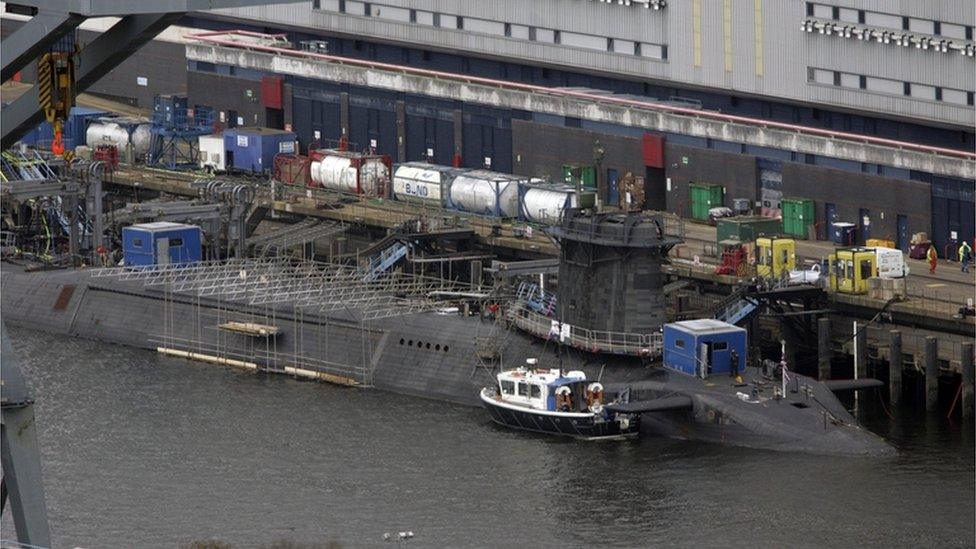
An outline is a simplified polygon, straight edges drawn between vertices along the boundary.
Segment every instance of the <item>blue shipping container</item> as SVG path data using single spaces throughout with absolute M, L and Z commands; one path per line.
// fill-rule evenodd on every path
M 199 262 L 202 258 L 202 233 L 200 228 L 194 225 L 165 222 L 156 222 L 133 225 L 123 228 L 122 235 L 125 266 L 146 266 L 170 264 L 185 264 Z
M 745 329 L 714 319 L 699 319 L 666 324 L 663 329 L 664 349 L 664 365 L 670 369 L 686 374 L 704 378 L 711 374 L 729 374 L 732 369 L 731 357 L 734 350 L 738 358 L 738 372 L 744 371 L 747 353 L 747 333 Z
M 292 154 L 296 152 L 296 134 L 288 131 L 258 127 L 248 128 L 238 127 L 224 130 L 225 162 L 227 169 L 257 173 L 267 173 L 273 169 L 273 159 L 278 153 Z
M 72 149 L 77 145 L 85 145 L 87 127 L 90 119 L 109 115 L 104 111 L 85 107 L 75 106 L 71 110 L 68 118 L 63 125 L 63 139 L 66 149 Z M 48 147 L 53 140 L 53 126 L 45 121 L 20 139 L 22 143 L 34 146 L 39 144 Z

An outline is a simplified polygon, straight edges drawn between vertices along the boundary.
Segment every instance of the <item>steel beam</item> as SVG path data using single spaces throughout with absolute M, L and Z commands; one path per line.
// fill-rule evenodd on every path
M 69 13 L 40 11 L 13 33 L 3 40 L 3 46 L 0 50 L 0 60 L 2 60 L 2 71 L 0 71 L 0 81 L 5 82 L 41 55 L 56 41 L 68 32 L 77 28 L 84 19 L 81 15 Z
M 15 357 L 4 325 L 0 324 L 0 337 L 2 344 L 3 366 L 2 370 L 3 394 L 0 400 L 0 433 L 0 457 L 3 469 L 3 482 L 9 497 L 12 516 L 19 543 L 50 548 L 50 536 L 41 473 L 40 459 L 36 437 L 36 423 L 32 407 L 33 402 L 27 389 L 18 362 Z
M 79 55 L 76 64 L 76 92 L 81 93 L 117 66 L 135 51 L 181 17 L 182 13 L 174 13 L 143 15 L 132 15 L 124 17 L 85 48 Z M 43 114 L 39 106 L 38 90 L 36 85 L 0 112 L 0 125 L 2 125 L 2 136 L 0 147 L 7 149 L 26 132 L 33 128 L 43 120 Z

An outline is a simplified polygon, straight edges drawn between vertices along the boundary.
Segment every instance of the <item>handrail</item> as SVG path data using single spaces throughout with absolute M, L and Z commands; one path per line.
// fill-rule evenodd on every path
M 575 90 L 552 88 L 536 85 L 439 71 L 313 52 L 237 41 L 218 37 L 235 35 L 279 41 L 280 36 L 237 30 L 188 34 L 184 38 L 223 46 L 248 49 L 287 56 L 311 58 L 326 61 L 417 75 L 538 93 L 581 99 L 594 102 L 680 114 L 700 118 L 762 127 L 849 141 L 971 160 L 976 160 L 976 152 L 965 151 L 813 127 L 677 106 L 650 101 L 629 99 Z

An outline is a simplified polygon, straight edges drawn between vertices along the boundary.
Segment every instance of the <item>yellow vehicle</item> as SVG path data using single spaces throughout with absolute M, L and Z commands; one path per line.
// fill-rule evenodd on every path
M 767 277 L 778 278 L 789 275 L 790 271 L 796 268 L 795 240 L 791 238 L 759 237 L 756 241 L 757 250 L 756 265 L 756 272 L 759 277 Z
M 830 268 L 829 281 L 831 289 L 837 292 L 851 294 L 863 294 L 868 292 L 868 279 L 876 276 L 877 264 L 875 249 L 855 247 L 838 249 L 829 256 Z

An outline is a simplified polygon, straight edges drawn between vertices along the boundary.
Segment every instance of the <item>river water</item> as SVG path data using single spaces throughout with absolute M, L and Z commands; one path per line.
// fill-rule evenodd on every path
M 161 357 L 151 352 L 19 329 L 9 330 L 35 398 L 49 518 L 56 547 L 183 547 L 194 541 L 216 539 L 244 548 L 283 542 L 350 547 L 384 545 L 383 534 L 411 530 L 416 536 L 404 546 L 447 547 L 707 546 L 811 546 L 972 547 L 974 542 L 974 449 L 972 424 L 960 425 L 910 409 L 896 410 L 893 423 L 876 406 L 861 419 L 901 447 L 898 457 L 883 459 L 838 458 L 758 451 L 645 437 L 625 443 L 584 443 L 516 433 L 492 426 L 483 410 L 365 390 L 348 389 Z M 8 510 L 3 519 L 3 539 L 15 537 Z

